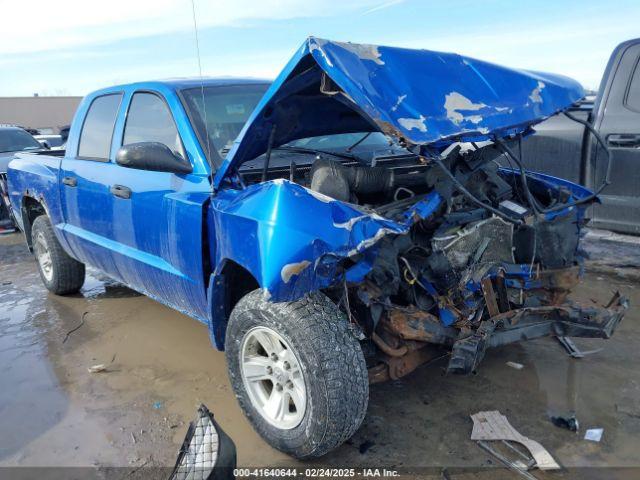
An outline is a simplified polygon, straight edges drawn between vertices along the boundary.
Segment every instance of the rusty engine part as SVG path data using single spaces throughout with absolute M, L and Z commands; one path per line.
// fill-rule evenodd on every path
M 430 313 L 413 308 L 404 310 L 397 309 L 390 311 L 388 315 L 381 321 L 381 327 L 391 334 L 405 341 L 409 340 L 437 344 L 452 345 L 457 337 L 458 332 L 455 328 L 442 326 L 439 319 Z
M 381 319 L 379 326 L 380 334 L 374 333 L 370 336 L 372 340 L 382 353 L 378 358 L 382 362 L 369 370 L 369 377 L 370 383 L 377 383 L 389 380 L 395 380 L 410 373 L 423 364 L 442 356 L 445 351 L 438 345 L 443 338 L 435 336 L 435 330 L 431 333 L 425 325 L 437 325 L 438 319 L 426 312 L 417 310 L 405 311 L 395 309 Z M 455 329 L 451 329 L 448 333 L 452 335 L 450 343 L 455 339 Z
M 385 314 L 379 324 L 380 335 L 373 333 L 371 338 L 383 353 L 379 357 L 380 363 L 369 370 L 369 378 L 371 384 L 400 378 L 414 371 L 419 366 L 448 354 L 443 344 L 452 345 L 457 336 L 457 329 L 449 328 L 441 332 L 438 318 L 426 312 L 413 309 L 394 309 Z
M 380 363 L 369 370 L 369 383 L 374 384 L 397 379 L 406 376 L 420 366 L 429 362 L 443 357 L 449 354 L 436 346 L 423 346 L 415 350 L 408 350 L 406 354 L 400 357 L 395 357 L 383 356 Z

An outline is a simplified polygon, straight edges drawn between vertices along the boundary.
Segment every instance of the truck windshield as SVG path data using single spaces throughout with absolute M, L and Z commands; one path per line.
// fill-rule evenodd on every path
M 40 149 L 42 148 L 41 144 L 26 131 L 18 129 L 0 129 L 0 153 L 15 152 Z
M 304 138 L 292 141 L 285 145 L 288 147 L 299 147 L 311 149 L 336 151 L 341 152 L 355 150 L 361 148 L 385 148 L 390 146 L 389 138 L 380 132 L 358 132 L 356 133 L 349 133 L 328 135 Z
M 207 86 L 202 89 L 198 87 L 182 90 L 185 106 L 193 123 L 194 128 L 203 144 L 203 148 L 206 149 L 207 131 L 211 147 L 216 149 L 221 157 L 225 156 L 247 120 L 269 86 L 268 84 L 247 84 L 245 85 Z

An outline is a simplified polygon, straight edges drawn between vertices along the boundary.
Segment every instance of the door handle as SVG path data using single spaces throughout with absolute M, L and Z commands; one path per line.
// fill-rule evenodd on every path
M 629 148 L 640 147 L 640 134 L 611 134 L 607 136 L 607 141 L 610 146 L 619 147 L 624 147 Z
M 63 177 L 62 182 L 63 184 L 68 186 L 71 187 L 76 187 L 77 185 L 77 179 L 76 177 L 66 176 L 67 177 Z
M 130 199 L 131 197 L 131 189 L 125 186 L 115 184 L 110 187 L 110 191 L 114 196 L 125 199 Z

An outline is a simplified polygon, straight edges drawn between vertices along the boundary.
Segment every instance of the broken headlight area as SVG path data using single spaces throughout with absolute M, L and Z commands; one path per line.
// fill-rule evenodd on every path
M 393 168 L 357 166 L 350 167 L 336 161 L 319 158 L 311 167 L 308 179 L 310 188 L 327 196 L 368 209 L 372 215 L 400 222 L 413 215 L 414 221 L 406 234 L 387 234 L 375 239 L 375 256 L 356 252 L 346 263 L 346 286 L 335 287 L 328 292 L 364 330 L 376 354 L 371 373 L 372 381 L 401 377 L 438 354 L 427 346 L 444 346 L 450 353 L 448 372 L 467 373 L 475 371 L 487 348 L 548 335 L 608 338 L 624 314 L 626 300 L 617 296 L 603 309 L 571 304 L 566 298 L 579 279 L 583 257 L 578 244 L 588 203 L 577 204 L 591 194 L 584 188 L 550 177 L 534 174 L 521 175 L 518 171 L 501 168 L 493 161 L 497 155 L 484 148 L 465 153 L 456 148 L 444 161 L 453 179 L 427 158 L 417 157 L 414 163 Z M 434 192 L 438 194 L 439 208 L 423 218 L 413 208 Z M 350 281 L 349 271 L 361 271 L 364 264 L 367 270 L 361 281 Z

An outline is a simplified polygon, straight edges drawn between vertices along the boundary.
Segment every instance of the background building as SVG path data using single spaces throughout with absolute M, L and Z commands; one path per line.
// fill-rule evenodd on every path
M 30 97 L 0 97 L 0 124 L 14 124 L 22 127 L 36 129 L 44 133 L 59 133 L 60 127 L 69 125 L 82 98 L 78 96 L 34 96 Z

